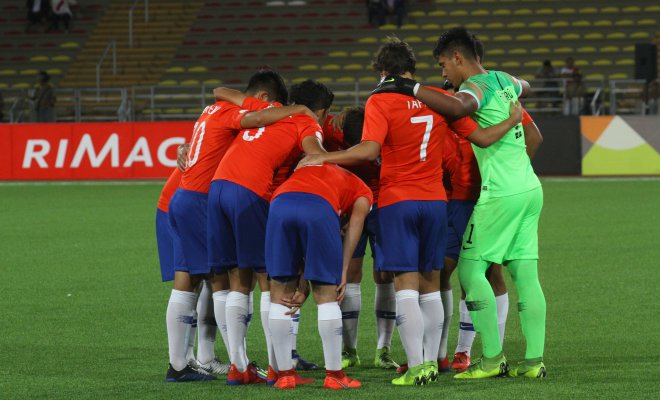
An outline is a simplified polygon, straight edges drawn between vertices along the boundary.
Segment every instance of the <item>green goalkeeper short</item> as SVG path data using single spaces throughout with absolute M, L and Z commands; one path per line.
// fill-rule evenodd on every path
M 543 204 L 543 194 L 541 186 L 532 190 L 510 196 L 491 198 L 480 198 L 475 207 L 464 234 L 460 257 L 473 260 L 482 260 L 500 264 L 513 260 L 528 259 L 538 259 L 538 223 Z

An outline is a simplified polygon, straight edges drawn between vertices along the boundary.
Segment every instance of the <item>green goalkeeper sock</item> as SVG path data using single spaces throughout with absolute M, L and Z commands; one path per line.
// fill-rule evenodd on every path
M 544 296 L 538 277 L 538 260 L 516 260 L 510 262 L 508 266 L 519 295 L 519 300 L 518 307 L 523 334 L 526 340 L 526 348 L 525 359 L 529 360 L 543 357 L 545 336 L 546 304 Z
M 466 305 L 470 313 L 475 330 L 481 336 L 483 348 L 483 357 L 488 358 L 493 358 L 500 354 L 502 350 L 500 342 L 497 314 L 496 300 L 492 289 L 488 281 L 484 275 L 490 263 L 484 261 L 480 261 L 465 259 L 459 257 L 458 268 L 460 282 L 466 293 Z

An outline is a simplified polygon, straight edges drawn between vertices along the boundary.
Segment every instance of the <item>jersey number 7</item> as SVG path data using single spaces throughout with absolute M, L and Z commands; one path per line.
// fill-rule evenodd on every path
M 413 124 L 426 123 L 425 130 L 420 148 L 420 161 L 426 161 L 427 152 L 427 148 L 433 126 L 433 115 L 427 115 L 423 116 L 411 117 L 410 121 Z

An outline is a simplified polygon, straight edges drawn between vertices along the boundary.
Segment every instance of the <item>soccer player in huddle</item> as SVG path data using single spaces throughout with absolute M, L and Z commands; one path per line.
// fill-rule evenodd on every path
M 269 318 L 270 328 L 278 369 L 278 379 L 274 386 L 283 389 L 295 388 L 298 380 L 292 366 L 291 351 L 292 311 L 284 300 L 293 297 L 298 286 L 300 265 L 304 259 L 304 279 L 311 282 L 313 295 L 318 307 L 318 328 L 323 344 L 326 373 L 324 387 L 330 389 L 348 389 L 361 387 L 361 383 L 345 375 L 342 369 L 342 313 L 338 302 L 344 298 L 347 279 L 347 271 L 372 203 L 372 195 L 368 186 L 356 176 L 338 166 L 326 165 L 300 168 L 275 192 L 269 213 L 266 238 L 266 262 L 268 274 L 271 278 L 271 302 Z M 350 215 L 342 249 L 341 229 L 340 220 L 343 215 Z
M 458 263 L 459 279 L 466 292 L 466 304 L 472 318 L 475 329 L 482 337 L 483 357 L 463 372 L 456 375 L 457 379 L 477 379 L 505 375 L 541 378 L 547 375 L 543 359 L 545 332 L 546 303 L 538 278 L 538 222 L 543 203 L 541 184 L 534 172 L 526 149 L 523 128 L 519 125 L 491 146 L 473 147 L 482 179 L 481 192 L 465 233 Z M 424 102 L 431 108 L 451 117 L 470 115 L 483 127 L 497 123 L 505 117 L 510 107 L 509 103 L 525 96 L 529 89 L 529 84 L 500 71 L 487 71 L 478 63 L 474 36 L 464 28 L 453 28 L 442 34 L 433 52 L 445 76 L 459 90 L 455 96 L 439 94 L 422 87 L 414 81 L 392 77 L 389 88 L 416 98 Z M 484 274 L 491 263 L 502 264 L 507 267 L 519 292 L 518 308 L 526 344 L 525 360 L 510 371 L 502 350 L 498 328 L 494 294 Z
M 269 360 L 269 382 L 277 374 L 278 368 L 274 355 L 265 312 L 270 305 L 270 290 L 265 267 L 265 239 L 270 197 L 270 189 L 276 169 L 282 165 L 294 150 L 310 154 L 326 152 L 322 146 L 322 132 L 318 122 L 324 120 L 335 96 L 324 85 L 310 80 L 292 86 L 290 99 L 293 104 L 307 106 L 316 115 L 296 115 L 269 126 L 262 125 L 260 129 L 250 129 L 240 132 L 221 161 L 213 177 L 209 197 L 209 222 L 208 227 L 209 261 L 210 267 L 228 271 L 230 288 L 226 305 L 226 317 L 231 365 L 226 384 L 237 385 L 256 382 L 255 376 L 248 367 L 244 346 L 247 329 L 249 294 L 255 275 L 261 288 L 262 323 L 266 336 Z
M 208 193 L 213 173 L 239 130 L 243 128 L 263 126 L 293 114 L 309 112 L 305 107 L 272 108 L 261 110 L 269 105 L 263 101 L 286 101 L 286 88 L 280 76 L 273 72 L 267 71 L 253 75 L 245 93 L 255 97 L 247 97 L 240 107 L 231 103 L 221 101 L 205 108 L 195 125 L 188 152 L 186 168 L 182 175 L 180 184 L 169 204 L 169 222 L 173 238 L 175 271 L 173 288 L 166 314 L 170 360 L 166 381 L 173 382 L 208 379 L 208 375 L 200 374 L 188 364 L 185 356 L 187 345 L 185 338 L 187 329 L 190 324 L 197 301 L 195 290 L 202 280 L 213 271 L 212 284 L 214 293 L 228 289 L 227 275 L 224 271 L 209 268 L 207 252 L 207 213 Z M 202 368 L 210 368 L 214 358 L 212 344 L 208 352 L 212 360 L 199 360 Z M 199 318 L 213 318 L 214 311 L 212 307 L 206 307 L 206 315 L 199 315 Z M 225 322 L 220 319 L 219 327 Z M 212 335 L 215 342 L 215 330 Z
M 323 154 L 305 156 L 299 165 L 319 165 L 326 162 L 349 165 L 367 160 L 374 161 L 380 154 L 382 163 L 381 167 L 379 203 L 379 220 L 377 238 L 377 258 L 382 257 L 378 264 L 382 271 L 393 272 L 396 295 L 396 321 L 410 367 L 405 374 L 392 380 L 393 385 L 423 385 L 437 380 L 438 369 L 437 360 L 443 320 L 443 309 L 440 295 L 439 272 L 443 265 L 446 242 L 446 196 L 442 184 L 442 144 L 450 128 L 480 143 L 489 144 L 498 140 L 520 121 L 520 109 L 513 107 L 511 116 L 501 123 L 486 129 L 481 129 L 468 117 L 449 122 L 422 103 L 395 92 L 372 95 L 365 106 L 365 120 L 361 143 L 347 150 Z M 378 50 L 373 68 L 384 77 L 391 75 L 411 79 L 415 71 L 415 57 L 409 45 L 394 37 Z
M 395 297 L 392 273 L 379 271 L 376 265 L 376 240 L 380 167 L 380 159 L 371 162 L 367 161 L 347 168 L 363 180 L 372 191 L 374 205 L 368 217 L 347 272 L 346 295 L 340 305 L 342 310 L 344 347 L 342 355 L 342 369 L 361 365 L 357 352 L 358 320 L 361 309 L 361 296 L 360 283 L 362 279 L 363 260 L 366 250 L 367 243 L 370 245 L 374 269 L 373 274 L 375 285 L 374 309 L 376 318 L 377 334 L 377 346 L 374 366 L 385 369 L 397 368 L 398 364 L 393 360 L 390 351 L 395 319 Z M 361 140 L 364 117 L 364 108 L 357 107 L 346 110 L 335 116 L 328 116 L 324 125 L 324 147 L 329 151 L 343 150 L 358 144 Z

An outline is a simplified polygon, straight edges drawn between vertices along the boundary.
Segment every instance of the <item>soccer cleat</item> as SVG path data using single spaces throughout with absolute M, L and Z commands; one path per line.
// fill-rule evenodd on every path
M 266 384 L 269 385 L 274 385 L 277 381 L 279 377 L 278 373 L 269 365 L 268 372 L 266 379 Z
M 508 365 L 505 356 L 501 354 L 499 356 L 489 360 L 486 360 L 482 357 L 474 363 L 469 366 L 465 371 L 458 373 L 453 377 L 456 379 L 481 379 L 485 378 L 506 376 L 508 371 Z
M 439 370 L 438 363 L 434 361 L 428 361 L 423 364 L 427 380 L 427 383 L 433 383 L 438 382 L 439 376 Z
M 520 376 L 530 378 L 537 378 L 541 379 L 547 377 L 546 367 L 542 361 L 534 361 L 530 362 L 526 360 L 518 364 L 518 366 L 510 370 L 509 371 L 509 376 L 514 377 Z
M 221 362 L 216 358 L 205 364 L 197 362 L 198 368 L 205 371 L 214 376 L 225 375 L 229 372 L 229 365 Z
M 399 366 L 393 359 L 390 353 L 389 347 L 384 347 L 377 350 L 374 362 L 375 367 L 385 369 L 392 369 L 399 368 Z
M 458 372 L 462 372 L 467 369 L 470 365 L 470 356 L 465 352 L 458 352 L 454 354 L 454 358 L 451 364 L 451 369 L 455 370 Z
M 427 372 L 425 368 L 425 364 L 421 364 L 411 368 L 408 368 L 406 372 L 401 376 L 393 379 L 391 383 L 398 386 L 419 386 L 428 384 Z
M 273 386 L 276 388 L 281 389 L 294 389 L 296 386 L 296 382 L 294 376 L 290 375 L 286 375 L 288 376 L 280 376 L 276 381 Z
M 240 372 L 237 367 L 233 364 L 231 364 L 227 377 L 226 384 L 232 386 L 241 385 L 247 383 L 245 381 L 247 370 L 244 372 Z
M 302 376 L 297 373 L 294 373 L 293 375 L 295 379 L 296 385 L 301 385 L 310 384 L 315 382 L 315 379 L 310 378 L 306 378 Z
M 342 370 L 347 368 L 360 366 L 360 360 L 358 355 L 356 349 L 345 348 L 345 349 L 342 353 Z
M 217 379 L 214 376 L 209 374 L 204 371 L 198 370 L 194 368 L 190 365 L 186 365 L 182 370 L 178 371 L 173 368 L 171 364 L 170 364 L 167 372 L 165 382 L 183 382 L 204 381 L 208 381 Z
M 292 359 L 294 364 L 294 368 L 297 370 L 316 370 L 320 369 L 318 365 L 314 363 L 306 361 L 306 360 L 301 357 L 300 356 L 297 352 L 297 350 L 292 350 Z
M 405 374 L 408 370 L 408 365 L 407 363 L 403 363 L 396 369 L 396 373 L 400 375 Z
M 326 371 L 326 376 L 324 382 L 324 388 L 329 389 L 335 390 L 350 389 L 360 388 L 362 386 L 360 381 L 351 378 L 346 375 L 342 370 L 336 371 Z
M 266 383 L 266 379 L 268 372 L 258 367 L 255 362 L 251 362 L 248 366 L 245 373 L 246 374 L 245 383 L 250 384 L 261 384 Z
M 453 371 L 452 370 L 449 363 L 448 357 L 443 358 L 445 359 L 438 359 L 438 369 L 440 373 L 449 372 Z

